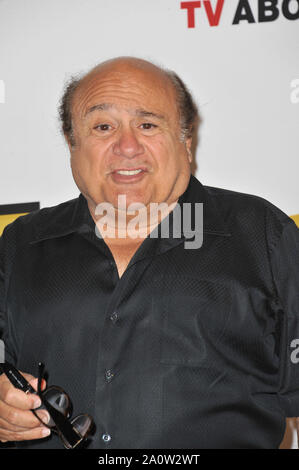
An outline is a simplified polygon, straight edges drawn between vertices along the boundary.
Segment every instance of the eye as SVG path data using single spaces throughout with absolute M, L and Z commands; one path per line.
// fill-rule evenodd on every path
M 151 130 L 157 127 L 157 125 L 150 123 L 145 123 L 141 124 L 141 127 L 145 130 Z
M 94 128 L 97 130 L 104 131 L 104 132 L 110 130 L 111 128 L 112 127 L 108 124 L 107 124 L 103 123 L 105 124 L 100 124 L 95 126 Z

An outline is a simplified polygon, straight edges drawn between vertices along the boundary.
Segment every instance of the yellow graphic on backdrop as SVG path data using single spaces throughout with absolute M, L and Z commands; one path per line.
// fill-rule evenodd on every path
M 5 227 L 19 217 L 40 209 L 40 202 L 30 202 L 28 203 L 22 203 L 12 204 L 0 205 L 0 236 L 1 236 Z
M 299 227 L 299 214 L 291 216 L 292 219 L 294 220 L 298 227 Z
M 10 224 L 12 222 L 17 218 L 22 215 L 28 214 L 26 213 L 22 213 L 18 214 L 14 214 L 0 215 L 0 237 L 6 225 Z

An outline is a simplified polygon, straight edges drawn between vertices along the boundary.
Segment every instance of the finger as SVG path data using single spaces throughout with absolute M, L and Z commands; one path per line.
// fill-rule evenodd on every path
M 37 395 L 24 393 L 23 391 L 16 388 L 7 380 L 1 383 L 0 392 L 0 400 L 9 405 L 20 409 L 27 410 L 33 409 L 38 407 L 41 403 L 40 399 Z
M 39 426 L 41 424 L 38 418 L 29 410 L 27 411 L 8 405 L 2 401 L 0 401 L 0 415 L 3 421 L 11 425 L 17 426 L 25 428 L 33 428 Z M 42 419 L 47 424 L 49 415 L 45 410 L 41 410 L 37 412 Z
M 37 391 L 38 387 L 38 379 L 31 376 L 32 378 L 29 380 L 27 379 L 31 386 Z M 44 390 L 46 387 L 46 383 L 45 379 L 42 379 L 41 386 L 41 390 Z
M 1 431 L 1 430 L 12 431 L 23 431 L 28 430 L 28 426 L 27 428 L 21 426 L 15 425 L 12 424 L 6 421 L 2 418 L 0 418 L 0 433 Z
M 4 379 L 1 375 L 0 380 L 0 398 L 8 404 L 13 405 L 18 408 L 23 409 L 34 409 L 40 406 L 41 404 L 40 398 L 34 394 L 27 394 L 20 390 L 14 387 L 5 375 Z M 29 374 L 23 373 L 22 374 L 34 389 L 37 389 L 38 380 Z M 41 386 L 43 391 L 46 387 L 46 382 L 43 378 Z
M 13 424 L 8 421 L 7 421 L 2 417 L 0 417 L 0 429 L 4 429 L 12 431 L 22 431 L 30 429 L 33 429 L 34 427 L 43 426 L 44 424 L 48 424 L 49 420 L 49 414 L 45 411 L 37 411 L 38 417 L 39 415 L 40 420 L 38 419 L 33 423 L 32 421 L 32 425 L 24 427 L 25 426 L 20 426 L 18 422 L 18 424 Z
M 36 380 L 36 378 L 30 374 L 22 372 L 23 371 L 18 371 L 27 381 L 28 382 L 32 382 L 30 381 Z M 8 378 L 5 373 L 2 373 L 0 376 L 0 384 L 2 384 L 4 382 L 10 382 Z
M 48 428 L 44 427 L 38 427 L 31 430 L 19 431 L 9 431 L 4 429 L 0 429 L 0 442 L 15 441 L 20 441 L 40 439 L 45 437 L 51 434 L 51 432 Z
M 20 371 L 19 370 L 20 373 L 37 392 L 38 384 L 38 379 L 33 376 L 30 374 Z M 3 382 L 7 382 L 11 384 L 12 385 L 8 378 L 7 377 L 3 372 L 0 376 L 0 398 L 1 396 L 1 387 Z M 41 384 L 41 388 L 43 391 L 46 387 L 46 382 L 43 378 Z

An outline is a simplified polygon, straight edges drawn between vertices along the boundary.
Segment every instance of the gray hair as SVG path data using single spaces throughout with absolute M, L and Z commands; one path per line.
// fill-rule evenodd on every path
M 198 116 L 198 112 L 197 107 L 190 92 L 185 84 L 179 76 L 174 71 L 159 67 L 171 82 L 175 90 L 177 99 L 177 103 L 180 119 L 181 134 L 180 138 L 183 142 L 188 138 L 192 136 Z M 75 92 L 81 83 L 86 74 L 82 76 L 72 76 L 66 85 L 59 105 L 59 114 L 62 132 L 69 141 L 71 146 L 75 146 L 74 131 L 72 123 L 72 116 L 71 111 L 72 103 Z

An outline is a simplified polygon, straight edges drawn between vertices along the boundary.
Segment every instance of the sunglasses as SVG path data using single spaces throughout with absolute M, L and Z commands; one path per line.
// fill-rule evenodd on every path
M 38 366 L 38 388 L 37 393 L 20 373 L 16 368 L 7 362 L 0 365 L 3 371 L 14 386 L 22 390 L 26 393 L 32 393 L 36 394 L 40 397 L 42 404 L 38 409 L 31 410 L 41 423 L 59 436 L 63 444 L 66 449 L 73 449 L 79 446 L 91 433 L 93 426 L 93 420 L 89 414 L 80 414 L 74 418 L 70 419 L 72 412 L 72 406 L 71 401 L 67 393 L 61 388 L 57 386 L 51 386 L 42 391 L 41 387 L 44 367 L 40 362 Z M 50 419 L 46 424 L 35 412 L 42 409 L 46 409 L 49 413 Z

